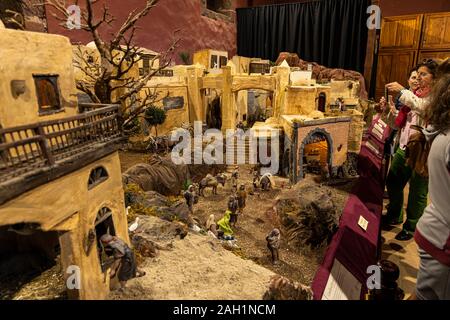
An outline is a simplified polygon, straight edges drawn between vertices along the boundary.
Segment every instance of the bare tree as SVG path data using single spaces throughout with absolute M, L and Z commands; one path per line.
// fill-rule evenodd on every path
M 110 13 L 109 8 L 104 4 L 100 13 L 96 14 L 94 6 L 100 0 L 82 0 L 84 4 L 81 10 L 80 28 L 91 35 L 99 54 L 98 58 L 87 56 L 80 46 L 77 55 L 76 67 L 84 73 L 85 79 L 77 81 L 77 88 L 86 93 L 94 103 L 121 104 L 123 109 L 124 126 L 129 125 L 150 106 L 154 104 L 158 98 L 155 90 L 149 90 L 146 86 L 147 82 L 170 64 L 174 50 L 178 43 L 175 32 L 169 48 L 151 61 L 151 66 L 154 59 L 160 59 L 159 68 L 152 69 L 149 73 L 130 76 L 130 72 L 142 59 L 142 50 L 134 44 L 134 38 L 137 28 L 136 23 L 150 12 L 160 0 L 146 0 L 144 8 L 132 10 L 125 21 L 115 33 L 111 34 L 111 40 L 107 41 L 102 38 L 98 28 L 104 25 L 110 25 L 116 20 Z M 71 15 L 68 11 L 64 0 L 45 0 L 42 4 L 53 8 L 52 16 L 59 21 L 61 26 L 67 27 L 67 22 Z

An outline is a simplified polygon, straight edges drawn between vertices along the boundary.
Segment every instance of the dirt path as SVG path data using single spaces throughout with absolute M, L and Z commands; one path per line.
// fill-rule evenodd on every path
M 267 192 L 258 192 L 253 195 L 248 195 L 246 208 L 243 216 L 240 216 L 236 227 L 234 231 L 238 246 L 242 249 L 244 258 L 251 259 L 260 265 L 288 278 L 302 283 L 306 285 L 310 285 L 322 256 L 322 251 L 317 257 L 317 253 L 313 253 L 299 252 L 298 248 L 292 248 L 283 240 L 280 250 L 280 255 L 281 263 L 275 266 L 271 264 L 270 256 L 265 237 L 274 227 L 280 227 L 280 223 L 273 209 L 277 198 L 283 191 L 287 191 L 289 187 L 289 183 L 288 179 L 277 177 L 275 179 L 277 185 L 275 189 Z M 228 197 L 231 195 L 231 186 L 228 182 L 225 187 L 219 186 L 218 195 L 212 195 L 210 191 L 206 191 L 205 198 L 200 198 L 199 202 L 194 208 L 194 213 L 204 224 L 211 213 L 215 215 L 216 221 L 222 217 L 226 209 Z M 245 183 L 247 188 L 250 188 L 252 184 L 252 178 L 249 166 L 241 166 L 239 170 L 240 178 L 238 183 Z
M 209 236 L 190 233 L 184 240 L 173 240 L 173 248 L 169 251 L 161 250 L 158 257 L 145 260 L 140 267 L 147 273 L 144 277 L 130 280 L 124 292 L 112 291 L 111 299 L 144 299 L 167 300 L 204 300 L 208 299 L 227 300 L 260 300 L 266 292 L 270 279 L 274 274 L 269 270 L 260 266 L 249 260 L 242 259 L 231 252 L 223 248 L 219 241 L 214 239 Z
M 274 266 L 271 262 L 265 239 L 266 235 L 275 227 L 280 227 L 280 223 L 273 209 L 277 197 L 290 191 L 289 181 L 285 178 L 275 177 L 276 185 L 275 189 L 267 192 L 260 192 L 248 196 L 244 215 L 240 216 L 236 227 L 234 231 L 238 246 L 242 249 L 243 258 L 254 261 L 259 265 L 283 276 L 309 286 L 313 279 L 319 265 L 323 258 L 324 249 L 319 249 L 314 252 L 291 246 L 282 239 L 280 254 L 281 264 Z M 212 195 L 210 189 L 205 190 L 205 197 L 200 197 L 199 203 L 194 206 L 194 216 L 204 225 L 210 214 L 214 214 L 217 222 L 223 215 L 227 207 L 227 201 L 231 193 L 231 186 L 229 182 L 223 187 L 219 186 L 217 195 Z M 121 154 L 122 168 L 127 168 L 146 159 L 144 154 Z M 240 166 L 239 171 L 240 176 L 239 183 L 245 183 L 249 190 L 252 184 L 251 166 Z M 338 208 L 342 208 L 348 195 L 348 187 L 335 190 L 338 196 L 335 200 Z M 313 178 L 307 176 L 306 181 Z M 161 262 L 165 256 L 161 255 Z M 185 258 L 189 260 L 190 256 Z

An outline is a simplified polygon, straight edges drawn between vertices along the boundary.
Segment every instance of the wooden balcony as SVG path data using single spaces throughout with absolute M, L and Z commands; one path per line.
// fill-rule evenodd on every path
M 86 105 L 80 105 L 80 110 L 85 111 L 78 115 L 70 117 L 15 127 L 0 129 L 0 204 L 38 186 L 77 170 L 117 150 L 125 139 L 121 130 L 120 109 L 118 105 Z

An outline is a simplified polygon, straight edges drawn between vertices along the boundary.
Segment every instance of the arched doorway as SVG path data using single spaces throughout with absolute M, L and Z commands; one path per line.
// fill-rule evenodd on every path
M 313 173 L 320 174 L 322 167 L 326 166 L 330 172 L 331 171 L 333 143 L 331 136 L 325 129 L 317 128 L 309 133 L 303 140 L 299 149 L 299 171 L 298 180 L 304 178 L 307 173 Z
M 100 240 L 103 235 L 108 234 L 115 236 L 116 234 L 114 224 L 112 211 L 106 207 L 102 207 L 98 212 L 96 217 L 95 224 L 95 233 L 97 241 L 97 246 L 99 257 L 100 266 L 103 273 L 105 272 L 112 262 L 111 258 L 108 255 L 105 251 Z

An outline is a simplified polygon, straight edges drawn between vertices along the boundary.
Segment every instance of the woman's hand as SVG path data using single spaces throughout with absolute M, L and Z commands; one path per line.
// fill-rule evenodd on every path
M 389 92 L 396 93 L 400 93 L 401 91 L 405 89 L 404 87 L 397 82 L 391 82 L 393 83 L 386 84 L 386 88 L 387 88 Z

